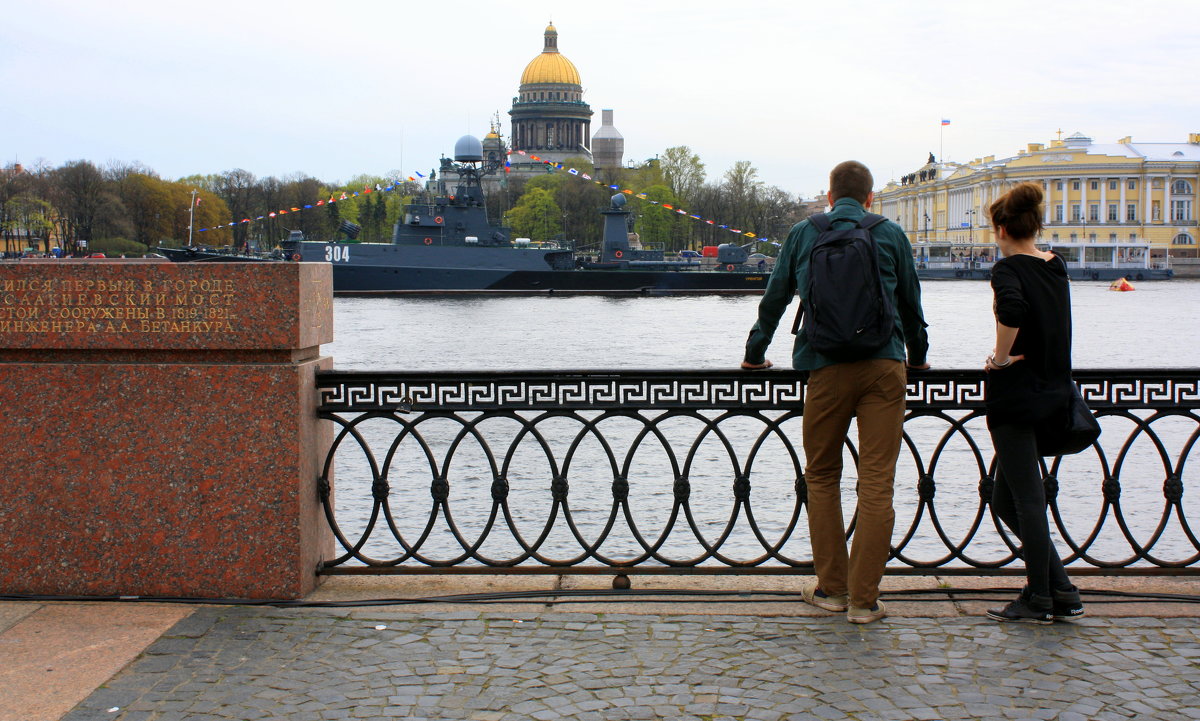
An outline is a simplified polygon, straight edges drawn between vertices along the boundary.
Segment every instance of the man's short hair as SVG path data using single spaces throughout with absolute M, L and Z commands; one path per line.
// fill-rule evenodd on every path
M 868 168 L 860 162 L 851 160 L 840 163 L 830 173 L 830 193 L 834 201 L 843 197 L 849 197 L 861 203 L 865 203 L 869 194 L 873 191 L 873 177 Z

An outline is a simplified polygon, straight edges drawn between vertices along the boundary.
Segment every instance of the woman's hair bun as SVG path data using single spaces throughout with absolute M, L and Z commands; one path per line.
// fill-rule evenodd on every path
M 1036 237 L 1043 227 L 1043 203 L 1044 193 L 1039 183 L 1024 182 L 1016 185 L 1002 196 L 993 202 L 989 209 L 989 213 L 993 226 L 1003 226 L 1011 238 L 1023 239 Z
M 1042 202 L 1044 195 L 1040 185 L 1029 182 L 1025 182 L 1014 186 L 1008 194 L 1010 216 L 1037 209 Z

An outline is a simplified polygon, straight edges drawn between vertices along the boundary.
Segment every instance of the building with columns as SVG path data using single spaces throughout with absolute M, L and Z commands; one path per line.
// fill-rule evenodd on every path
M 899 223 L 914 243 L 947 243 L 963 247 L 990 245 L 994 240 L 986 211 L 990 204 L 1017 182 L 1040 182 L 1045 193 L 1045 227 L 1040 241 L 1053 246 L 1078 245 L 1082 260 L 1093 254 L 1100 257 L 1115 247 L 1145 246 L 1152 260 L 1197 257 L 1200 178 L 1200 133 L 1191 133 L 1185 143 L 1139 143 L 1128 137 L 1102 145 L 1081 133 L 1042 144 L 1033 142 L 1015 156 L 1001 159 L 989 156 L 966 163 L 938 162 L 931 154 L 926 165 L 876 191 L 874 210 Z
M 528 63 L 522 74 L 518 93 L 509 112 L 511 119 L 511 150 L 529 153 L 554 162 L 561 162 L 573 157 L 592 159 L 590 123 L 593 112 L 582 97 L 583 92 L 580 76 L 574 64 L 558 50 L 558 30 L 551 24 L 544 30 L 544 46 L 541 53 Z M 517 160 L 519 156 L 513 155 L 513 172 L 525 170 Z

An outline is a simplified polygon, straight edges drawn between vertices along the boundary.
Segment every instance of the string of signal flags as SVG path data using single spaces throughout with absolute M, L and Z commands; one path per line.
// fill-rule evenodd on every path
M 541 163 L 551 171 L 565 170 L 568 174 L 666 209 L 684 217 L 760 242 L 765 242 L 779 247 L 779 242 L 709 219 L 670 204 L 653 200 L 644 193 L 637 193 L 630 189 L 614 184 L 606 184 L 575 168 L 568 168 L 563 164 L 544 159 L 522 150 L 508 152 L 505 164 L 505 172 L 511 172 L 511 157 L 514 153 L 528 158 L 532 161 Z M 331 194 L 328 200 L 321 200 L 316 203 L 282 209 L 252 218 L 248 218 L 197 230 L 200 233 L 212 230 L 218 230 L 298 212 L 333 204 L 339 201 L 375 192 L 390 192 L 404 187 L 399 181 L 385 187 L 378 183 L 373 187 L 365 187 L 359 191 L 345 191 Z M 416 171 L 412 176 L 407 177 L 407 181 L 414 182 L 427 176 Z
M 752 232 L 741 230 L 692 213 L 668 203 L 661 202 L 648 198 L 645 193 L 638 193 L 615 184 L 607 184 L 595 179 L 590 175 L 574 168 L 566 168 L 563 164 L 543 159 L 536 155 L 528 154 L 522 150 L 508 152 L 509 157 L 515 154 L 527 157 L 533 161 L 542 163 L 548 168 L 554 170 L 565 170 L 569 174 L 633 197 L 637 198 L 671 211 L 677 214 L 714 227 L 761 242 L 770 243 L 778 247 L 781 243 L 765 237 L 761 237 Z M 511 171 L 511 159 L 506 161 L 506 172 Z
M 306 204 L 302 206 L 282 209 L 252 218 L 245 218 L 239 221 L 235 221 L 206 228 L 200 228 L 196 232 L 204 232 L 212 230 L 221 230 L 241 224 L 249 223 L 292 213 L 296 213 L 322 206 L 331 205 L 339 201 L 375 192 L 387 192 L 402 188 L 401 183 L 397 182 L 385 187 L 378 183 L 373 187 L 365 187 L 360 191 L 345 191 L 331 194 L 328 200 L 321 200 L 314 204 Z M 408 180 L 416 183 L 417 177 L 409 176 Z M 422 178 L 427 177 L 417 171 L 416 176 Z

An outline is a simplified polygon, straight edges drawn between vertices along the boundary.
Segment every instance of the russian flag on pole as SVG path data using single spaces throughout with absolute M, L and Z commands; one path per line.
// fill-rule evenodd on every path
M 942 119 L 941 121 L 941 125 L 944 126 L 948 125 L 952 122 L 948 119 Z

